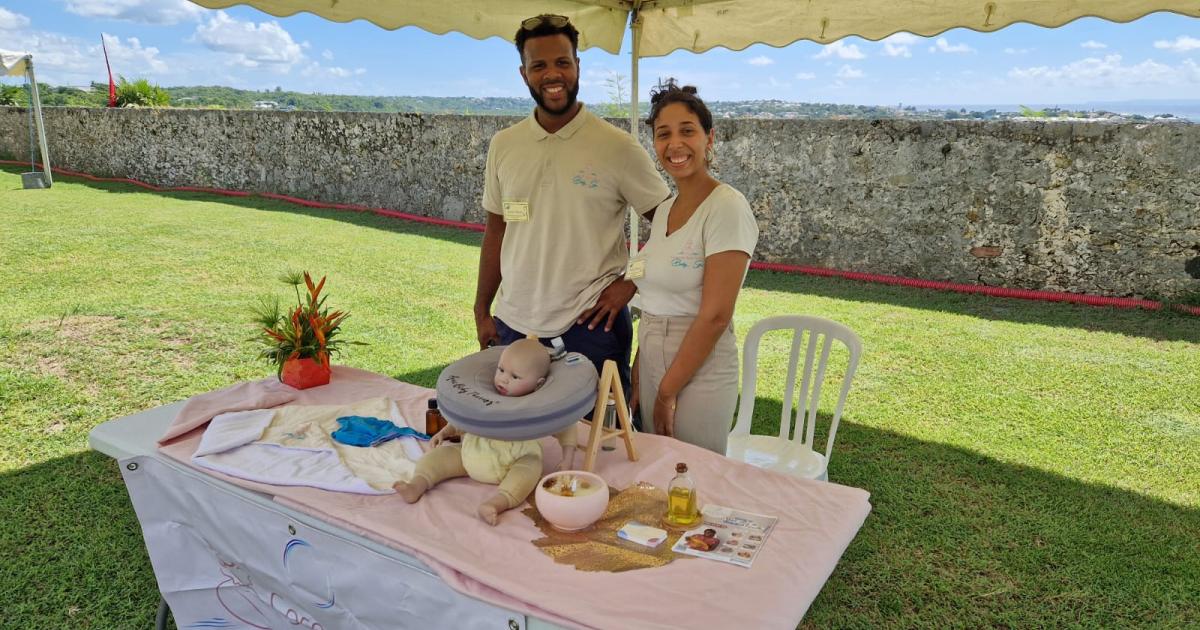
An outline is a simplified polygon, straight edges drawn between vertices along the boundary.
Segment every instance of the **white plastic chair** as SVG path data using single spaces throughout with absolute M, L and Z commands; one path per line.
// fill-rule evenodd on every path
M 861 340 L 849 327 L 820 317 L 788 315 L 764 319 L 752 327 L 745 340 L 742 391 L 736 423 L 728 439 L 727 456 L 758 467 L 811 479 L 828 480 L 828 465 L 841 415 L 861 353 Z M 792 330 L 793 336 L 778 436 L 750 435 L 756 393 L 758 346 L 764 333 L 775 330 Z M 849 351 L 848 364 L 833 413 L 823 456 L 812 448 L 822 385 L 834 338 L 843 343 Z M 808 333 L 800 388 L 794 417 L 796 424 L 793 433 L 792 412 L 800 348 L 805 331 Z M 819 358 L 815 355 L 818 341 L 821 347 Z

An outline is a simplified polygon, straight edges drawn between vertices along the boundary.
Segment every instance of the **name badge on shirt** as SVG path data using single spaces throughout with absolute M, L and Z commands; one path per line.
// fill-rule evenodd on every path
M 645 270 L 646 260 L 643 258 L 636 258 L 629 261 L 629 264 L 626 272 L 625 279 L 632 280 L 640 279 L 645 276 Z
M 502 204 L 503 215 L 505 223 L 512 222 L 524 222 L 529 220 L 529 203 L 518 201 L 504 201 Z

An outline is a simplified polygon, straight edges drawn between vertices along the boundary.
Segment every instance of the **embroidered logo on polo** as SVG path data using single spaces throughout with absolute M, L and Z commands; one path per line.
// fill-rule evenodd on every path
M 577 172 L 572 179 L 573 184 L 587 188 L 599 188 L 599 182 L 598 175 L 592 165 L 588 164 Z

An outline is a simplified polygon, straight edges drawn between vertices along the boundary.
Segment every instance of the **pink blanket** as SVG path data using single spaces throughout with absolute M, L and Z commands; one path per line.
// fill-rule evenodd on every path
M 599 456 L 596 471 L 618 490 L 640 480 L 666 487 L 676 462 L 687 461 L 702 501 L 780 517 L 777 525 L 751 569 L 700 559 L 681 559 L 663 567 L 618 573 L 584 572 L 554 562 L 529 543 L 542 535 L 519 508 L 504 514 L 498 526 L 490 527 L 478 519 L 474 508 L 495 488 L 465 479 L 447 481 L 410 506 L 396 496 L 366 496 L 328 492 L 311 488 L 271 486 L 218 475 L 232 483 L 272 495 L 281 503 L 423 559 L 452 587 L 474 597 L 568 627 L 678 628 L 683 627 L 795 628 L 871 510 L 867 491 L 835 484 L 803 480 L 758 469 L 669 438 L 638 433 L 639 462 L 627 461 L 623 446 Z M 394 397 L 407 420 L 421 419 L 433 391 L 353 368 L 335 367 L 331 385 L 300 391 L 282 388 L 272 379 L 243 384 L 193 398 L 178 415 L 160 450 L 186 464 L 199 443 L 202 425 L 221 411 L 251 408 L 264 402 L 309 404 L 339 404 L 376 396 Z M 552 471 L 561 457 L 556 442 L 545 440 L 545 470 Z

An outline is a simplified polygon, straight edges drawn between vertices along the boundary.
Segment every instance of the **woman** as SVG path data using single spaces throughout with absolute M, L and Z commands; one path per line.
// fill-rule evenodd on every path
M 675 437 L 724 455 L 738 391 L 738 357 L 732 322 L 735 304 L 759 235 L 756 221 L 744 195 L 710 175 L 714 137 L 712 116 L 693 86 L 678 87 L 672 78 L 652 92 L 648 122 L 652 129 L 655 153 L 661 166 L 674 180 L 677 194 L 663 202 L 655 211 L 650 236 L 644 248 L 631 260 L 627 278 L 635 282 L 641 295 L 643 312 L 639 332 L 639 353 L 635 362 L 633 404 L 643 406 L 642 421 L 644 431 Z

